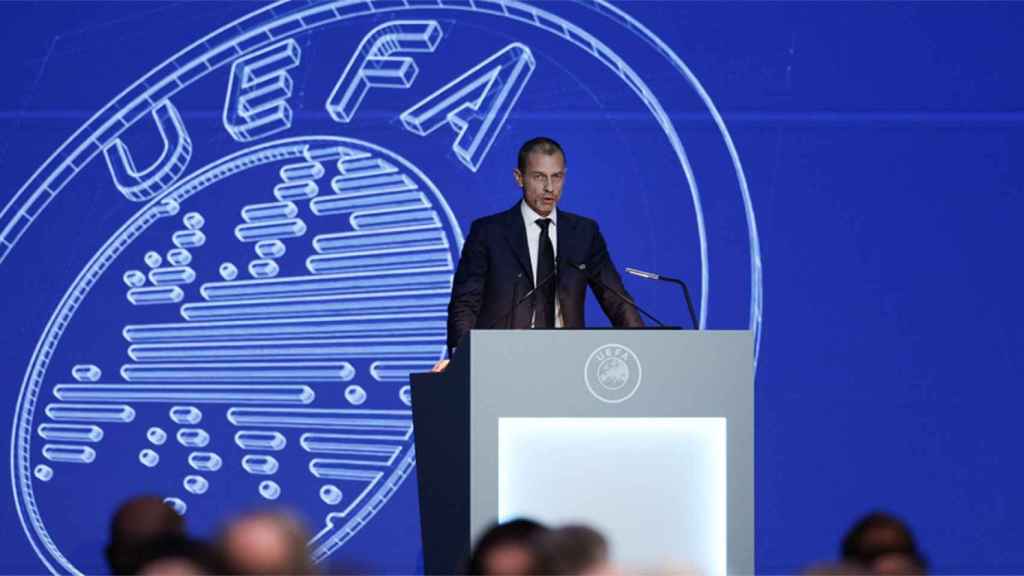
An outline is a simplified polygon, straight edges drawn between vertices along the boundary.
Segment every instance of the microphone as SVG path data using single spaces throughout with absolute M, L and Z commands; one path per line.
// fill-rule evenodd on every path
M 623 294 L 617 290 L 609 286 L 600 278 L 599 274 L 594 274 L 592 269 L 588 267 L 586 263 L 575 263 L 568 261 L 563 262 L 571 268 L 575 269 L 591 279 L 595 280 L 601 287 L 610 292 L 652 320 L 660 327 L 665 327 L 667 326 L 651 314 L 642 308 L 631 298 Z M 603 251 L 601 256 L 605 255 L 608 251 Z
M 682 287 L 689 315 L 694 329 L 700 330 L 698 325 L 694 307 L 687 284 L 681 279 L 671 277 L 652 272 L 645 271 L 629 267 L 625 267 L 625 271 L 629 274 L 646 279 L 663 281 L 677 284 Z
M 487 328 L 492 329 L 497 325 L 503 323 L 508 323 L 511 329 L 511 316 L 518 307 L 524 302 L 530 299 L 540 289 L 557 277 L 558 272 L 561 262 L 556 256 L 554 269 L 532 288 L 528 291 L 520 298 L 514 300 L 514 304 L 500 317 Z M 520 272 L 516 278 L 516 282 L 513 295 L 515 299 L 515 289 L 518 285 L 518 280 L 524 275 Z

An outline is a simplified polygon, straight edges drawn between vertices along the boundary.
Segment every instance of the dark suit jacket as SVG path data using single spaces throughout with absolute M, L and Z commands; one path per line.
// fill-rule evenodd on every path
M 455 348 L 466 334 L 473 328 L 529 328 L 532 316 L 532 299 L 528 299 L 512 311 L 513 303 L 527 294 L 534 286 L 529 250 L 520 205 L 518 201 L 510 210 L 479 219 L 472 223 L 455 276 L 448 312 L 448 348 Z M 615 327 L 640 327 L 644 324 L 635 308 L 602 286 L 597 280 L 629 297 L 612 262 L 596 221 L 559 209 L 557 227 L 557 254 L 559 265 L 557 290 L 561 314 L 565 328 L 584 328 L 585 287 L 590 286 L 607 317 Z M 568 263 L 586 265 L 587 273 L 566 265 Z

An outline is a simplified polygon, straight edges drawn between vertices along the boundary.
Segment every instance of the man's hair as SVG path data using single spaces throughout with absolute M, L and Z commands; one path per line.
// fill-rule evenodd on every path
M 536 561 L 531 572 L 538 575 L 574 575 L 583 574 L 610 560 L 608 542 L 601 533 L 594 529 L 583 525 L 568 525 L 551 531 L 540 536 L 535 542 Z
M 553 155 L 557 153 L 562 155 L 563 161 L 565 161 L 565 155 L 564 151 L 559 143 L 552 139 L 547 137 L 536 137 L 526 142 L 520 147 L 518 155 L 518 167 L 521 173 L 525 173 L 528 158 L 531 153 L 541 153 L 545 155 Z
M 127 500 L 116 511 L 110 522 L 110 538 L 105 552 L 112 574 L 134 574 L 140 552 L 151 542 L 170 536 L 185 536 L 185 520 L 158 496 L 141 496 Z
M 145 572 L 147 567 L 158 562 L 176 560 L 183 561 L 192 565 L 201 574 L 221 574 L 225 572 L 211 546 L 202 541 L 191 539 L 183 535 L 168 535 L 150 542 L 141 548 L 133 566 L 127 574 L 139 574 Z
M 869 565 L 879 557 L 889 554 L 897 554 L 904 555 L 923 569 L 927 568 L 927 561 L 919 550 L 909 527 L 901 520 L 893 515 L 882 512 L 873 512 L 858 520 L 844 536 L 841 546 L 841 553 L 843 560 Z
M 264 510 L 246 513 L 236 518 L 223 529 L 218 539 L 217 544 L 225 572 L 231 574 L 275 574 L 306 575 L 317 574 L 317 568 L 310 557 L 307 545 L 309 534 L 301 520 L 293 514 L 284 510 Z M 239 540 L 239 534 L 247 530 L 272 530 L 281 541 L 285 550 L 285 557 L 268 560 L 269 564 L 257 566 L 248 558 L 236 556 L 246 551 L 234 549 Z M 249 540 L 248 536 L 240 540 Z
M 508 545 L 516 545 L 531 548 L 534 539 L 547 531 L 546 527 L 539 523 L 528 519 L 516 519 L 505 523 L 492 525 L 479 539 L 473 549 L 469 558 L 466 572 L 470 575 L 486 575 L 486 558 L 491 551 L 497 548 Z

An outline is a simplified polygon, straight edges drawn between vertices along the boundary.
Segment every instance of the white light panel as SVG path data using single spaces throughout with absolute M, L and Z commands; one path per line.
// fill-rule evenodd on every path
M 616 562 L 627 568 L 685 567 L 710 575 L 726 573 L 726 513 L 727 509 L 726 418 L 499 418 L 499 520 L 527 517 L 549 524 L 584 523 L 600 530 L 610 541 Z

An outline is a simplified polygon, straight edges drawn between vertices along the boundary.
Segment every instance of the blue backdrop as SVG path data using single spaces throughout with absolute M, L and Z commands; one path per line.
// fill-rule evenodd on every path
M 564 143 L 569 167 L 563 207 L 599 219 L 616 262 L 687 278 L 694 290 L 704 328 L 752 328 L 760 334 L 756 383 L 757 565 L 760 572 L 788 572 L 836 555 L 840 535 L 860 514 L 881 507 L 908 519 L 938 572 L 1019 572 L 1024 570 L 1015 419 L 1021 395 L 1018 230 L 1021 200 L 1022 91 L 1018 62 L 1024 6 L 1009 4 L 562 2 L 345 2 L 269 6 L 244 3 L 0 3 L 3 83 L 0 96 L 0 271 L 3 283 L 0 335 L 1 406 L 11 420 L 11 482 L 1 503 L 5 572 L 100 571 L 107 516 L 125 494 L 154 492 L 172 499 L 198 534 L 210 535 L 225 514 L 269 503 L 297 508 L 316 534 L 313 551 L 327 564 L 391 572 L 415 572 L 421 561 L 405 375 L 435 360 L 443 343 L 443 294 L 469 221 L 515 203 L 514 154 L 522 140 L 544 133 Z M 681 297 L 669 287 L 626 279 L 634 296 L 667 322 L 687 323 Z M 589 322 L 607 324 L 591 301 Z

